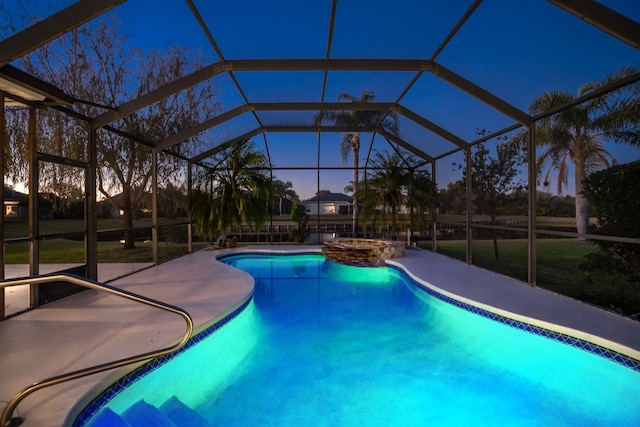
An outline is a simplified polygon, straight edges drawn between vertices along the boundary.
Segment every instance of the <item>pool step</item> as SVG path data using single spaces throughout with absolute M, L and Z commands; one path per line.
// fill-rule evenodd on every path
M 93 419 L 90 425 L 92 427 L 210 427 L 206 420 L 200 416 L 197 412 L 186 405 L 175 396 L 172 396 L 158 408 L 146 402 L 142 399 L 130 406 L 123 414 L 119 415 L 108 408 L 103 409 L 97 417 Z
M 175 396 L 173 396 L 160 406 L 159 410 L 168 418 L 174 422 L 177 427 L 210 427 L 206 420 L 194 410 L 190 408 L 182 402 Z
M 133 427 L 179 427 L 169 418 L 159 410 L 159 409 L 143 400 L 139 400 L 139 401 L 130 406 L 121 416 L 125 420 Z
M 89 425 L 91 427 L 132 427 L 130 423 L 125 420 L 119 415 L 108 408 L 104 408 L 95 418 L 93 418 Z

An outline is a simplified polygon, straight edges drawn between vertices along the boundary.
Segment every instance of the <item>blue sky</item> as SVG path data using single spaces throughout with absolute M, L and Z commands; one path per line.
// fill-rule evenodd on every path
M 546 90 L 559 89 L 575 94 L 580 86 L 626 65 L 640 66 L 640 52 L 545 1 L 484 0 L 469 20 L 436 59 L 442 65 L 525 111 L 532 100 Z M 196 5 L 226 59 L 267 58 L 325 58 L 332 2 L 328 0 L 226 1 L 195 0 Z M 331 57 L 428 59 L 472 1 L 374 0 L 364 2 L 338 0 Z M 184 0 L 129 1 L 113 9 L 128 37 L 127 46 L 163 50 L 172 45 L 181 45 L 202 53 L 208 64 L 219 60 Z M 401 100 L 401 104 L 467 141 L 474 140 L 476 129 L 500 130 L 514 122 L 510 119 L 430 73 L 424 73 Z M 321 101 L 323 71 L 298 72 L 234 73 L 250 102 Z M 342 91 L 358 96 L 364 88 L 374 90 L 377 101 L 394 102 L 407 84 L 416 76 L 415 72 L 367 72 L 333 71 L 328 74 L 325 101 L 334 102 Z M 313 134 L 267 134 L 274 166 L 317 166 L 317 136 Z M 448 152 L 453 146 L 404 117 L 400 119 L 400 137 L 435 156 Z M 249 113 L 205 134 L 214 144 L 256 127 L 255 119 Z M 295 189 L 302 198 L 311 197 L 318 188 L 316 171 L 295 172 L 276 171 L 277 178 L 293 181 Z M 337 134 L 322 134 L 320 164 L 324 167 L 343 167 L 339 154 Z M 263 123 L 308 124 L 314 113 L 263 112 L 258 114 Z M 221 98 L 226 111 L 244 102 L 228 74 L 214 78 L 223 91 Z M 340 191 L 352 180 L 350 171 L 322 171 L 319 188 Z M 440 188 L 461 177 L 450 164 L 462 161 L 459 155 L 437 161 L 437 180 Z M 636 0 L 604 0 L 604 4 L 640 21 L 640 3 Z M 640 158 L 639 148 L 610 146 L 620 163 Z M 361 158 L 366 159 L 371 136 L 365 134 Z M 388 149 L 386 142 L 378 136 L 373 143 L 373 149 Z M 263 146 L 264 137 L 258 136 L 253 139 Z M 61 8 L 66 2 L 52 2 Z

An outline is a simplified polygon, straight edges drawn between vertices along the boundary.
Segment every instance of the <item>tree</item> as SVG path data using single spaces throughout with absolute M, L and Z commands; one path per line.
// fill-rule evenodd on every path
M 420 222 L 421 230 L 426 224 L 426 214 L 429 209 L 435 209 L 437 191 L 430 172 L 422 167 L 416 167 L 414 166 L 409 169 L 408 174 L 407 194 L 409 203 L 410 221 L 412 233 L 416 226 L 416 214 Z
M 258 226 L 264 223 L 269 217 L 269 208 L 273 195 L 273 187 L 266 157 L 263 153 L 256 151 L 252 142 L 248 140 L 241 140 L 234 143 L 229 150 L 219 154 L 218 158 L 219 162 L 215 168 L 209 169 L 198 177 L 196 187 L 189 202 L 192 219 L 201 235 L 211 238 L 220 235 L 223 242 L 225 241 L 225 233 L 231 226 L 239 226 L 245 223 Z
M 387 152 L 375 152 L 371 162 L 372 175 L 366 178 L 360 191 L 354 193 L 354 200 L 360 204 L 365 221 L 372 220 L 379 227 L 386 222 L 386 217 L 389 213 L 393 229 L 393 238 L 396 238 L 399 209 L 406 197 L 405 183 L 407 174 L 402 166 L 400 156 L 396 153 L 391 154 Z
M 101 21 L 96 25 L 83 26 L 48 44 L 20 61 L 25 70 L 55 85 L 81 101 L 72 107 L 84 115 L 92 117 L 151 91 L 202 67 L 203 60 L 184 48 L 172 47 L 164 53 L 158 51 L 144 52 L 139 49 L 126 49 L 125 39 L 112 22 Z M 113 206 L 123 212 L 125 232 L 125 248 L 135 248 L 132 229 L 135 209 L 150 190 L 152 168 L 150 147 L 110 131 L 100 130 L 97 134 L 98 170 L 98 189 Z M 135 139 L 155 143 L 163 140 L 210 117 L 219 110 L 218 91 L 210 80 L 191 87 L 126 116 L 114 123 L 114 127 L 133 135 Z M 86 128 L 80 132 L 68 132 L 68 129 L 84 128 L 67 124 L 62 126 L 57 123 L 62 117 L 70 123 L 74 120 L 52 111 L 42 113 L 41 125 L 42 143 L 50 147 L 59 144 L 59 151 L 66 156 L 83 159 L 86 154 Z M 160 151 L 158 166 L 159 179 L 175 175 L 181 167 L 176 157 Z M 186 155 L 201 143 L 196 137 L 171 148 L 173 153 Z
M 291 181 L 287 181 L 285 182 L 278 179 L 273 180 L 274 195 L 278 200 L 278 209 L 279 215 L 283 215 L 283 201 L 286 200 L 292 201 L 294 202 L 300 200 L 296 193 L 293 189 L 293 185 Z
M 438 193 L 438 201 L 442 214 L 461 215 L 466 212 L 466 188 L 463 180 L 460 180 L 448 183 L 446 189 L 440 189 Z
M 297 226 L 290 230 L 290 236 L 294 241 L 299 243 L 303 243 L 308 235 L 309 235 L 309 231 L 307 227 L 309 216 L 306 211 L 306 206 L 300 202 L 296 202 L 293 206 L 291 212 L 291 219 L 296 222 Z
M 347 163 L 349 155 L 353 153 L 353 194 L 358 193 L 358 187 L 360 139 L 360 129 L 370 127 L 379 127 L 393 134 L 397 135 L 399 131 L 398 120 L 396 112 L 376 111 L 344 110 L 323 112 L 316 115 L 314 120 L 316 125 L 321 125 L 326 120 L 338 126 L 349 126 L 354 130 L 341 136 L 340 151 L 343 163 Z M 342 102 L 361 103 L 369 103 L 374 102 L 375 98 L 374 92 L 364 89 L 359 98 L 346 93 L 340 93 L 338 100 Z M 357 237 L 357 221 L 358 209 L 356 200 L 354 197 L 353 206 L 353 236 Z
M 550 165 L 543 184 L 548 186 L 551 171 L 557 170 L 558 176 L 557 191 L 561 194 L 562 188 L 568 184 L 569 162 L 574 164 L 574 172 L 576 228 L 579 235 L 584 235 L 587 231 L 589 220 L 589 206 L 587 198 L 582 194 L 583 181 L 591 172 L 615 163 L 615 159 L 605 148 L 605 143 L 614 143 L 640 145 L 640 83 L 636 82 L 539 120 L 536 124 L 536 144 L 542 151 L 538 159 L 538 166 Z M 572 94 L 558 90 L 542 93 L 531 104 L 528 111 L 533 115 L 541 114 L 575 99 Z M 590 83 L 580 88 L 577 97 L 588 95 L 622 78 L 637 74 L 637 70 L 631 67 L 625 67 L 601 80 Z M 528 132 L 524 130 L 514 136 L 513 142 L 524 148 L 528 139 Z
M 523 157 L 517 146 L 505 141 L 496 145 L 496 153 L 494 158 L 484 144 L 477 144 L 470 157 L 471 169 L 471 177 L 467 176 L 466 169 L 461 165 L 456 165 L 463 170 L 463 182 L 470 178 L 472 187 L 473 199 L 478 214 L 484 213 L 490 215 L 492 225 L 496 225 L 497 214 L 500 203 L 511 193 L 520 189 L 524 186 L 519 182 L 514 180 L 520 171 L 520 167 L 523 163 Z M 499 251 L 495 229 L 492 229 L 494 252 L 496 261 L 500 261 Z M 481 129 L 479 136 L 485 135 L 486 131 Z
M 186 209 L 188 202 L 187 194 L 184 188 L 181 188 L 170 182 L 163 187 L 159 187 L 157 197 L 158 215 L 172 219 L 178 217 L 182 217 L 186 216 Z
M 626 314 L 637 314 L 640 307 L 640 244 L 617 241 L 613 240 L 595 240 L 591 242 L 598 246 L 599 250 L 588 255 L 586 264 L 582 265 L 584 284 L 583 292 L 592 294 L 587 297 L 596 303 L 614 308 Z M 592 174 L 584 180 L 584 193 L 599 213 L 596 225 L 592 230 L 593 234 L 605 236 L 616 236 L 634 239 L 640 238 L 640 185 L 640 160 L 631 163 L 615 166 Z M 618 293 L 602 292 L 602 287 L 597 285 L 603 282 L 611 282 L 617 289 Z
M 402 206 L 408 206 L 413 215 L 414 210 L 423 211 L 433 206 L 433 184 L 428 171 L 414 166 L 418 162 L 411 156 L 403 156 L 398 152 L 375 152 L 372 159 L 370 168 L 374 172 L 365 179 L 362 188 L 353 196 L 361 205 L 365 221 L 373 220 L 379 227 L 387 222 L 387 215 L 390 215 L 394 237 L 397 238 L 398 228 L 398 217 Z

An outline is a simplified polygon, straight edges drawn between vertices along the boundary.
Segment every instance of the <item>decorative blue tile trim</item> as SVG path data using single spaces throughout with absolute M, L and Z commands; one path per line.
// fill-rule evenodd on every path
M 276 257 L 284 256 L 307 255 L 311 255 L 323 257 L 323 254 L 319 251 L 307 250 L 309 251 L 291 252 L 238 252 L 228 253 L 215 257 L 219 261 L 224 262 L 230 258 L 246 256 L 253 256 Z
M 229 314 L 208 328 L 190 338 L 188 342 L 181 348 L 177 351 L 152 360 L 146 363 L 115 382 L 107 389 L 89 403 L 80 413 L 73 422 L 72 427 L 78 427 L 83 426 L 94 416 L 101 410 L 116 396 L 122 391 L 154 370 L 162 366 L 168 362 L 210 336 L 219 329 L 233 319 L 247 307 L 254 297 L 251 297 Z
M 541 336 L 594 354 L 603 357 L 620 364 L 635 371 L 640 372 L 640 361 L 628 356 L 602 346 L 565 334 L 509 318 L 474 306 L 457 300 L 439 293 L 431 288 L 410 278 L 412 283 L 430 295 L 444 302 L 486 318 L 496 321 L 523 331 Z M 399 267 L 388 265 L 388 267 L 398 270 L 404 273 L 403 269 Z

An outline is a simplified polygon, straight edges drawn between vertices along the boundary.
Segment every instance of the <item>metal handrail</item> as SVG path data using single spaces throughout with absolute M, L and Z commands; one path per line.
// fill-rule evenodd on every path
M 55 376 L 36 382 L 20 391 L 9 401 L 0 418 L 0 426 L 5 427 L 11 421 L 11 417 L 18 404 L 31 393 L 47 387 L 112 369 L 158 357 L 177 351 L 186 344 L 193 332 L 193 321 L 188 313 L 180 308 L 117 288 L 70 274 L 50 274 L 23 278 L 11 279 L 0 282 L 0 289 L 7 287 L 28 284 L 39 284 L 60 281 L 64 281 L 88 288 L 102 291 L 180 315 L 186 321 L 187 329 L 181 340 L 177 343 L 162 349 L 141 354 Z

